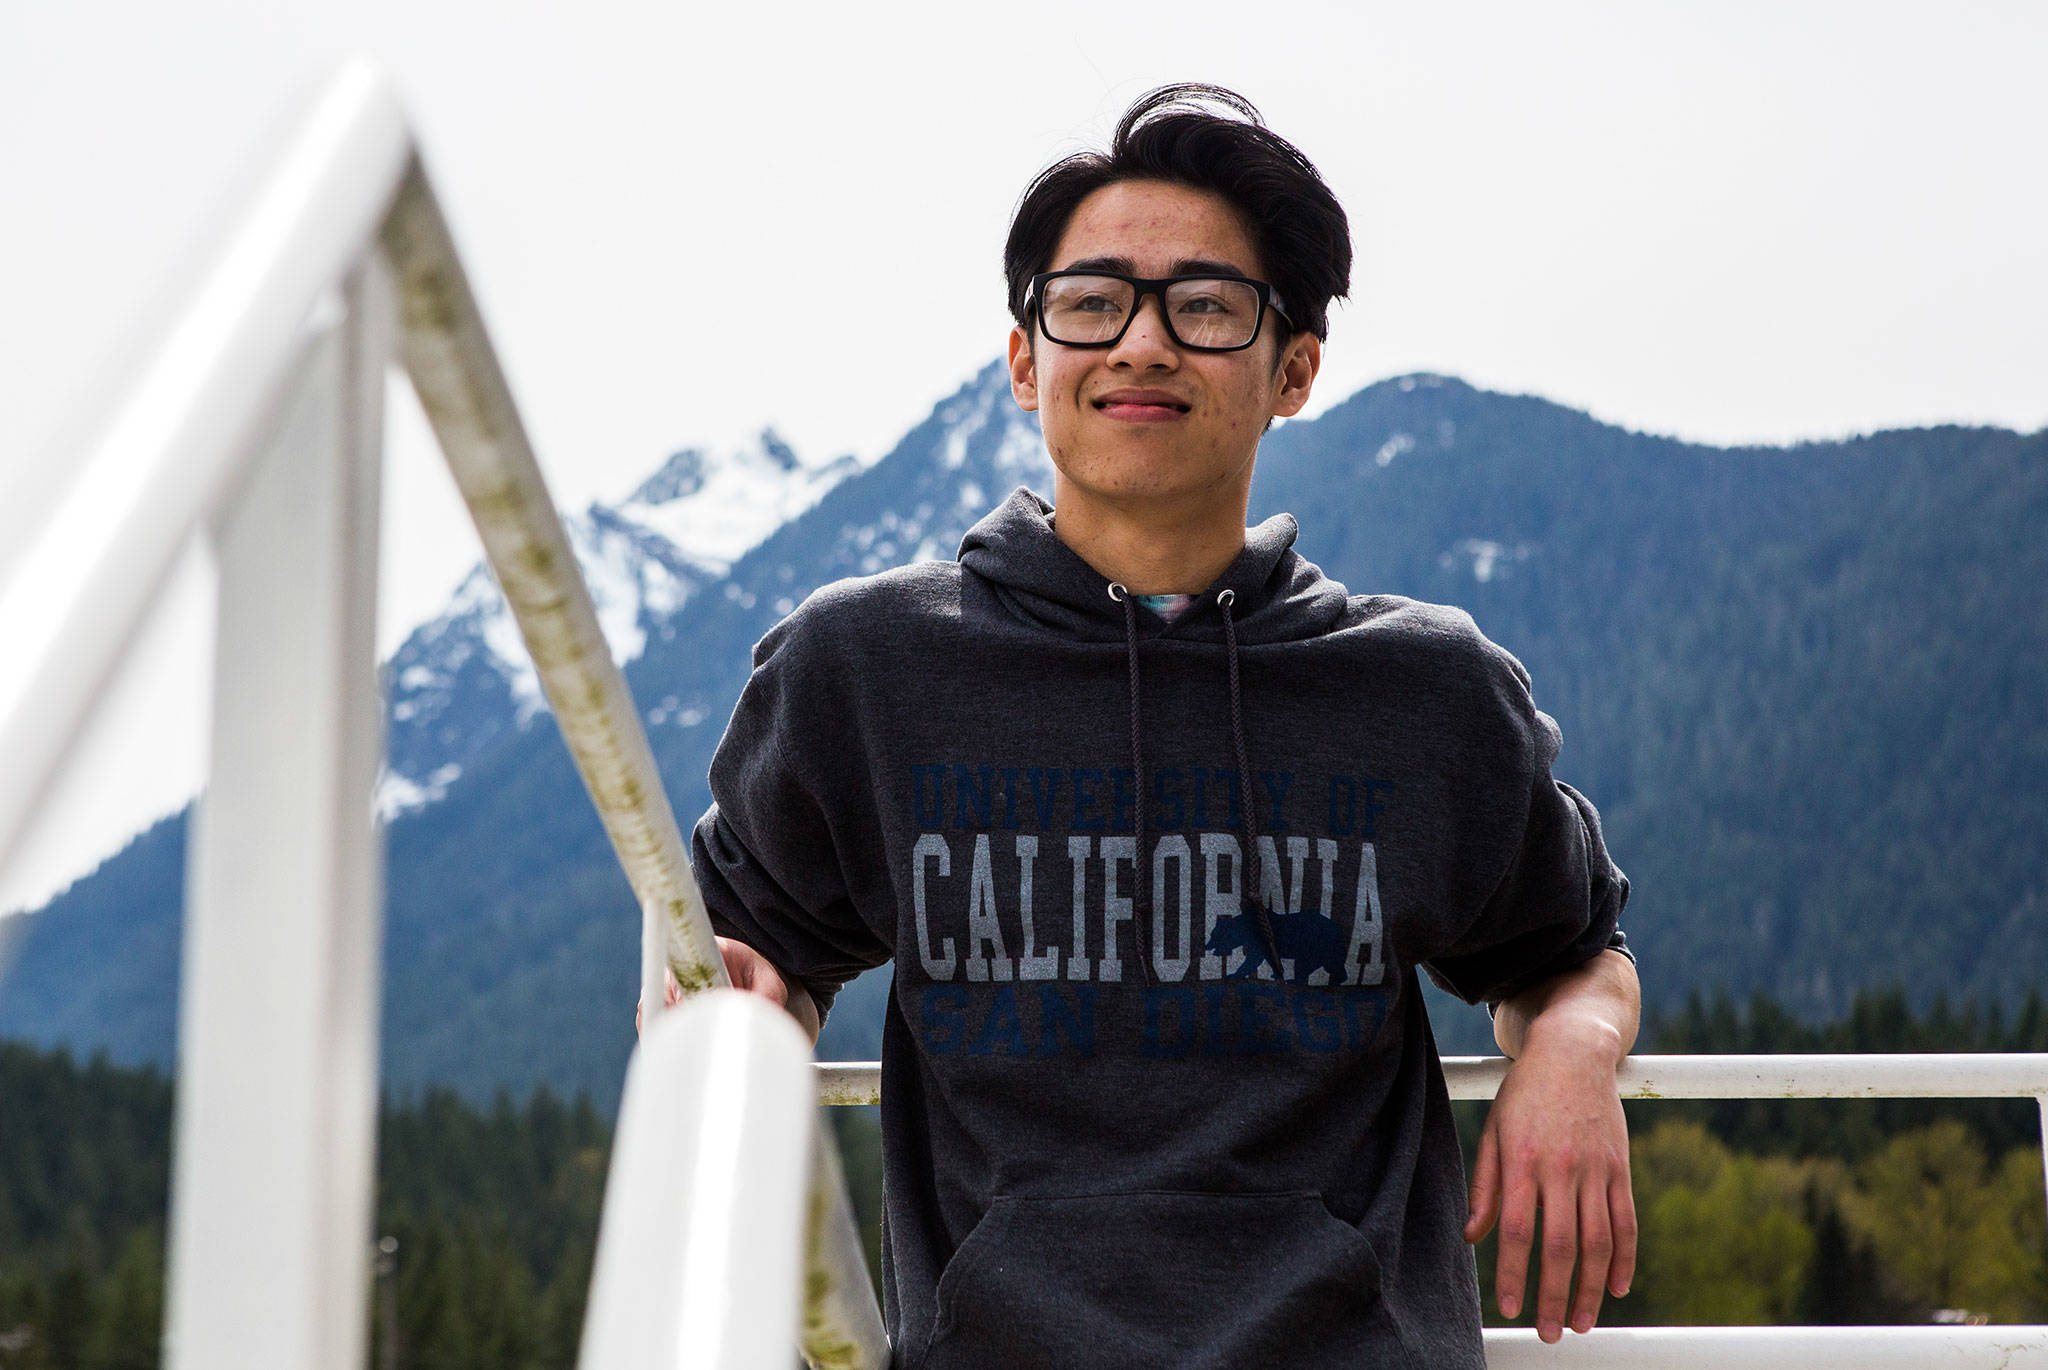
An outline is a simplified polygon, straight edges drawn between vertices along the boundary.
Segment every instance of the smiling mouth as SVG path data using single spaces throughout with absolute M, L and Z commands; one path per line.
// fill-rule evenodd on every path
M 1188 412 L 1188 405 L 1165 395 L 1109 395 L 1103 399 L 1096 399 L 1096 412 L 1115 418 L 1129 418 L 1133 420 L 1165 420 L 1179 417 Z

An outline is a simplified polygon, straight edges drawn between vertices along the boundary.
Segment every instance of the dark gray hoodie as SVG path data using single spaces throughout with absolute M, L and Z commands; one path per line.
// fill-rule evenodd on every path
M 1055 536 L 1046 502 L 1021 488 L 966 535 L 958 562 L 925 563 L 823 587 L 765 637 L 710 774 L 714 803 L 694 829 L 693 858 L 716 931 L 749 943 L 808 988 L 821 1009 L 859 971 L 896 957 L 883 1046 L 885 1317 L 900 1368 L 1484 1366 L 1464 1170 L 1415 967 L 1467 1002 L 1492 1004 L 1616 945 L 1629 881 L 1607 856 L 1594 806 L 1551 774 L 1561 734 L 1533 704 L 1526 670 L 1459 609 L 1387 595 L 1354 597 L 1290 549 L 1297 528 L 1284 514 L 1257 526 L 1230 567 L 1173 623 L 1139 609 Z

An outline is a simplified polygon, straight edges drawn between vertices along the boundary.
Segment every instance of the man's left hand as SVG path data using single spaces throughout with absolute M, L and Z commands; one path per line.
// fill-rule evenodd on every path
M 1637 1230 L 1631 1183 L 1627 1126 L 1615 1083 L 1616 1045 L 1611 1028 L 1545 1022 L 1532 1031 L 1499 1088 L 1480 1137 L 1465 1240 L 1476 1245 L 1499 1218 L 1501 1228 L 1495 1284 L 1501 1314 L 1511 1318 L 1519 1315 L 1540 1206 L 1543 1214 L 1542 1266 L 1536 1306 L 1537 1330 L 1545 1344 L 1561 1340 L 1575 1257 L 1579 1266 L 1577 1298 L 1569 1324 L 1582 1335 L 1594 1326 L 1604 1289 L 1619 1297 L 1627 1292 L 1634 1271 Z

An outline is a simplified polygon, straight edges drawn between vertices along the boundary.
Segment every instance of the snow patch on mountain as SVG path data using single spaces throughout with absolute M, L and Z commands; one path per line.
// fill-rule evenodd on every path
M 849 454 L 819 467 L 806 467 L 791 448 L 772 430 L 764 430 L 754 444 L 715 458 L 698 447 L 678 452 L 617 509 L 620 517 L 663 536 L 705 570 L 718 575 L 783 524 L 812 507 L 824 493 L 861 467 L 859 460 Z
M 939 465 L 946 470 L 958 470 L 966 463 L 971 440 L 987 426 L 995 409 L 997 396 L 994 387 L 982 386 L 942 407 L 939 417 L 947 432 L 939 451 Z
M 436 770 L 422 783 L 390 770 L 388 765 L 380 771 L 377 784 L 376 803 L 379 815 L 386 820 L 402 812 L 421 807 L 445 796 L 447 789 L 462 773 L 461 767 L 452 763 Z
M 1497 575 L 1505 576 L 1515 562 L 1527 560 L 1537 548 L 1535 544 L 1524 541 L 1507 544 L 1490 539 L 1464 538 L 1454 543 L 1451 548 L 1439 554 L 1438 565 L 1448 571 L 1469 563 L 1474 580 L 1479 583 L 1487 583 Z
M 598 503 L 563 519 L 611 652 L 622 665 L 642 654 L 649 634 L 704 588 L 722 578 L 733 562 L 862 466 L 851 456 L 809 466 L 770 428 L 748 444 L 722 452 L 693 447 L 678 452 L 616 507 Z M 487 565 L 478 563 L 461 582 L 442 614 L 415 630 L 385 667 L 390 690 L 387 764 L 376 793 L 379 810 L 387 819 L 440 798 L 474 758 L 508 734 L 525 727 L 548 706 L 518 628 Z

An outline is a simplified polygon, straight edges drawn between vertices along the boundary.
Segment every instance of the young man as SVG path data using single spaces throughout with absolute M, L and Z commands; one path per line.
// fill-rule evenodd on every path
M 1040 422 L 1056 470 L 1053 505 L 1021 488 L 966 535 L 958 562 L 921 564 L 823 587 L 765 637 L 710 774 L 714 803 L 693 834 L 696 871 L 736 982 L 787 1004 L 814 1028 L 847 978 L 895 957 L 883 1052 L 885 1314 L 900 1367 L 1484 1365 L 1473 1243 L 1499 1218 L 1502 1311 L 1517 1314 L 1540 1206 L 1545 1217 L 1537 1321 L 1544 1341 L 1591 1326 L 1604 1288 L 1624 1293 L 1635 1259 L 1626 1134 L 1613 1074 L 1637 1033 L 1638 985 L 1617 924 L 1629 884 L 1607 855 L 1593 805 L 1549 773 L 1561 741 L 1520 664 L 1459 610 L 1388 595 L 1352 596 L 1296 553 L 1288 515 L 1244 527 L 1256 445 L 1272 418 L 1300 411 L 1318 370 L 1328 302 L 1349 288 L 1346 218 L 1312 166 L 1235 95 L 1209 87 L 1167 87 L 1132 106 L 1107 153 L 1074 156 L 1043 173 L 1020 202 L 1007 249 L 1012 393 Z M 1468 1220 L 1462 1162 L 1415 969 L 1490 1009 L 1510 1066 L 1483 1131 Z

